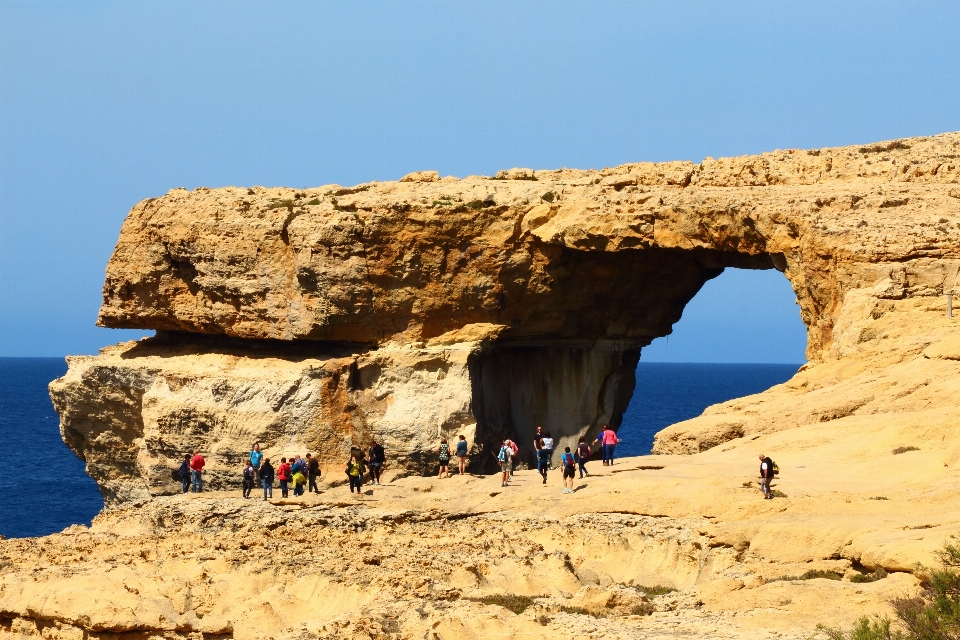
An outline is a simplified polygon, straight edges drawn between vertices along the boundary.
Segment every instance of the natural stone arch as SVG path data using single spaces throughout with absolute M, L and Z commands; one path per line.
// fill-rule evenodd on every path
M 422 471 L 436 437 L 465 430 L 488 446 L 505 433 L 523 440 L 540 416 L 574 413 L 565 439 L 617 419 L 632 391 L 632 370 L 640 348 L 667 332 L 702 284 L 726 267 L 777 268 L 790 280 L 808 330 L 807 359 L 817 362 L 855 352 L 860 336 L 856 318 L 843 317 L 863 299 L 899 299 L 943 293 L 960 265 L 956 227 L 959 135 L 946 135 L 858 148 L 777 151 L 763 155 L 688 163 L 638 163 L 597 171 L 506 171 L 494 177 L 445 178 L 423 171 L 401 181 L 299 190 L 254 188 L 176 190 L 133 207 L 108 266 L 99 325 L 160 330 L 158 341 L 75 364 L 64 382 L 52 385 L 66 438 L 81 455 L 96 457 L 93 434 L 104 427 L 72 421 L 70 405 L 93 395 L 106 370 L 127 372 L 109 379 L 131 397 L 181 393 L 168 382 L 180 375 L 195 391 L 167 402 L 203 404 L 221 418 L 209 439 L 225 461 L 242 454 L 242 446 L 230 440 L 239 400 L 223 400 L 211 386 L 232 379 L 230 357 L 257 358 L 255 345 L 263 343 L 292 386 L 266 391 L 250 373 L 246 383 L 262 392 L 262 429 L 279 451 L 291 441 L 336 455 L 353 438 L 384 437 L 406 465 Z M 113 492 L 117 495 L 160 491 L 157 469 L 171 464 L 133 437 Z M 589 390 L 569 406 L 560 401 L 569 387 Z M 214 374 L 194 371 L 204 359 L 218 358 Z M 130 479 L 132 462 L 139 461 L 145 480 Z M 158 429 L 148 418 L 141 430 Z

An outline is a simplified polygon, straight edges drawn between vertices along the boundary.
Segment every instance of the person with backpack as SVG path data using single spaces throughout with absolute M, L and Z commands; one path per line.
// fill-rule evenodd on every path
M 291 464 L 290 469 L 291 474 L 290 478 L 293 485 L 293 494 L 295 497 L 303 494 L 307 481 L 305 473 L 306 471 L 306 467 L 305 462 L 301 459 L 299 455 L 296 455 L 294 460 Z
M 511 449 L 512 453 L 510 463 L 510 471 L 508 481 L 513 477 L 516 460 L 519 449 L 518 445 L 512 440 L 508 439 L 507 441 L 508 445 Z
M 576 463 L 573 455 L 571 452 L 570 447 L 565 447 L 564 453 L 562 454 L 561 459 L 563 471 L 563 478 L 564 486 L 563 493 L 571 494 L 574 493 L 573 484 L 576 473 Z
M 459 471 L 459 475 L 464 475 L 467 460 L 468 444 L 465 436 L 461 434 L 457 443 L 455 455 L 458 459 Z
M 268 500 L 268 493 L 271 500 L 272 498 L 272 486 L 274 479 L 274 470 L 268 457 L 262 463 L 260 470 L 260 479 L 263 487 L 264 495 L 264 501 Z
M 346 467 L 345 472 L 348 477 L 351 495 L 356 487 L 357 495 L 361 494 L 363 481 L 362 460 L 358 460 L 357 455 L 351 455 Z
M 370 471 L 371 483 L 380 484 L 380 479 L 383 466 L 385 462 L 385 452 L 384 447 L 375 440 L 373 440 L 372 445 L 369 450 L 367 467 Z
M 319 494 L 319 490 L 316 481 L 321 474 L 318 459 L 311 456 L 311 453 L 306 453 L 306 465 L 309 485 L 307 490 Z
M 589 461 L 592 452 L 584 437 L 580 437 L 575 456 L 579 469 L 580 479 L 589 474 L 584 465 Z
M 441 478 L 450 478 L 449 470 L 450 450 L 446 438 L 442 438 L 439 446 L 437 452 L 439 456 L 439 470 L 438 477 Z
M 202 475 L 205 464 L 205 459 L 198 452 L 194 451 L 193 456 L 190 462 L 191 475 L 192 479 L 192 491 L 196 493 L 202 492 L 203 488 L 203 484 Z
M 764 495 L 764 499 L 774 499 L 770 488 L 770 483 L 774 477 L 775 473 L 775 463 L 768 457 L 762 453 L 758 456 L 761 462 L 760 467 L 760 484 Z
M 281 462 L 277 470 L 277 478 L 279 481 L 282 498 L 288 498 L 288 483 L 291 478 L 291 467 L 287 462 L 287 458 L 282 456 Z
M 187 454 L 179 467 L 179 477 L 181 481 L 182 493 L 186 494 L 190 490 L 191 480 L 191 472 L 190 465 L 191 457 Z
M 255 482 L 255 471 L 252 462 L 248 459 L 246 462 L 242 471 L 242 482 L 243 496 L 245 499 L 249 498 Z
M 497 458 L 500 464 L 502 473 L 502 487 L 507 487 L 512 470 L 512 462 L 514 454 L 514 450 L 510 445 L 513 443 L 507 438 L 503 443 L 497 455 Z
M 547 472 L 550 467 L 549 451 L 545 448 L 542 438 L 536 450 L 537 460 L 537 468 L 543 479 L 543 484 L 547 484 Z

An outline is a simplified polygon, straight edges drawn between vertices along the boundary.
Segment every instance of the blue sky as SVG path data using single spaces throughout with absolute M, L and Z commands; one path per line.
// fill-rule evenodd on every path
M 779 148 L 845 145 L 960 129 L 960 3 L 952 2 L 492 2 L 108 2 L 0 1 L 0 356 L 90 354 L 103 345 L 142 334 L 94 328 L 104 270 L 125 214 L 135 202 L 179 186 L 348 184 L 397 178 L 412 170 L 435 169 L 446 175 L 489 174 L 508 167 L 602 167 L 630 161 L 684 159 L 752 153 Z M 800 362 L 804 331 L 784 277 L 776 272 L 723 274 L 692 302 L 672 336 L 644 352 L 647 360 Z

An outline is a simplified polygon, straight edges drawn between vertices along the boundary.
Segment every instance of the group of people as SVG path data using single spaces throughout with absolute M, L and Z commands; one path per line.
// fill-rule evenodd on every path
M 584 437 L 580 437 L 574 452 L 570 447 L 564 447 L 564 451 L 560 458 L 564 488 L 563 493 L 574 493 L 573 484 L 578 472 L 580 479 L 588 475 L 586 464 L 594 453 Z M 538 471 L 546 485 L 548 471 L 553 469 L 554 440 L 550 432 L 538 426 L 533 441 Z M 501 468 L 503 488 L 508 486 L 514 470 L 516 457 L 519 451 L 518 445 L 512 439 L 505 439 L 497 455 Z M 613 465 L 614 449 L 621 441 L 608 425 L 604 425 L 603 430 L 592 443 L 595 447 L 599 443 L 604 466 Z
M 300 496 L 307 492 L 321 493 L 316 483 L 321 474 L 319 460 L 310 453 L 290 458 L 282 457 L 276 469 L 264 455 L 258 442 L 253 447 L 242 467 L 242 490 L 244 498 L 249 498 L 255 488 L 262 487 L 264 500 L 273 498 L 273 482 L 278 480 L 282 498 L 288 498 L 291 490 L 294 496 Z M 366 453 L 358 446 L 353 445 L 345 469 L 351 493 L 361 494 L 364 482 L 379 485 L 386 458 L 384 447 L 374 440 Z M 574 452 L 567 446 L 560 457 L 565 493 L 573 493 L 573 482 L 578 472 L 581 479 L 589 474 L 585 466 L 593 454 L 591 447 L 582 436 Z M 450 458 L 456 456 L 459 474 L 465 474 L 469 447 L 465 436 L 460 434 L 453 450 L 445 437 L 434 452 L 439 456 L 439 478 L 450 478 Z M 203 491 L 203 476 L 205 460 L 196 450 L 191 455 L 185 456 L 179 470 L 183 493 Z M 553 469 L 554 440 L 550 432 L 538 426 L 533 441 L 538 471 L 546 484 L 548 470 Z M 511 439 L 505 439 L 497 455 L 502 473 L 502 486 L 507 486 L 512 476 L 519 447 Z M 614 431 L 607 424 L 592 444 L 600 446 L 604 465 L 612 465 L 614 448 L 620 441 Z

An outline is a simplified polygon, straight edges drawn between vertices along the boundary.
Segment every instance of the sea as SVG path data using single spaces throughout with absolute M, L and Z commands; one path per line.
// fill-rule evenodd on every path
M 0 358 L 0 453 L 3 471 L 0 475 L 0 535 L 10 538 L 40 536 L 59 531 L 73 524 L 88 524 L 104 505 L 95 482 L 85 473 L 84 464 L 61 440 L 58 420 L 47 391 L 48 382 L 66 373 L 66 364 L 63 358 Z M 620 457 L 648 454 L 651 450 L 654 434 L 668 425 L 697 416 L 709 405 L 759 392 L 790 379 L 800 365 L 764 364 L 640 363 L 637 368 L 635 391 L 618 433 L 622 441 L 615 454 Z

